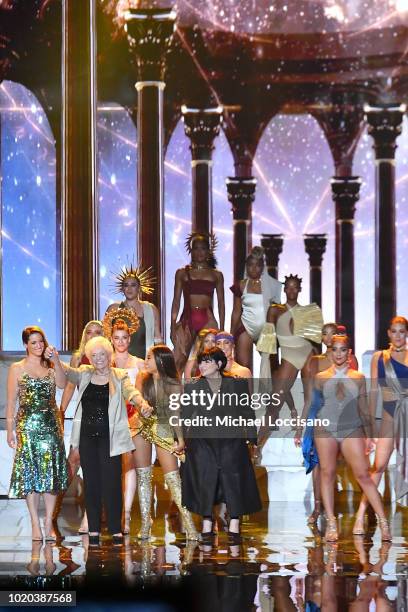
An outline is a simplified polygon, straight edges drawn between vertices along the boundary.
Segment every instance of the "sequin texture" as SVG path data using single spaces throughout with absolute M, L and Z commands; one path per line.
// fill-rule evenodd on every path
M 57 493 L 67 488 L 67 467 L 62 429 L 55 400 L 55 393 L 56 389 L 54 377 L 51 373 L 42 378 L 34 378 L 25 373 L 18 382 L 18 398 L 19 406 L 16 417 L 16 431 L 17 445 L 10 485 L 9 498 L 23 498 L 30 492 L 42 493 L 47 492 Z

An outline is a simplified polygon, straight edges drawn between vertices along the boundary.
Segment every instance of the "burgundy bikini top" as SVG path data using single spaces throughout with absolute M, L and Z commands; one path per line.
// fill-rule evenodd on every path
M 187 276 L 187 280 L 184 284 L 184 290 L 186 294 L 190 295 L 205 295 L 211 298 L 216 286 L 215 282 L 210 280 L 202 279 L 192 279 L 190 275 L 189 267 L 186 267 Z

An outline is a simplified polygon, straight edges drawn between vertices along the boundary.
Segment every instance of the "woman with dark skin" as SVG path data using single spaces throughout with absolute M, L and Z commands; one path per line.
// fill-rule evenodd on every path
M 187 249 L 191 256 L 191 263 L 183 268 L 178 269 L 175 276 L 174 294 L 171 311 L 171 327 L 170 336 L 174 346 L 174 354 L 178 371 L 182 372 L 198 332 L 204 328 L 210 328 L 223 329 L 225 317 L 224 288 L 224 281 L 223 274 L 215 268 L 215 260 L 210 245 L 210 237 L 205 234 L 193 233 L 187 242 Z M 213 310 L 213 295 L 216 290 L 220 323 L 218 326 Z M 184 301 L 183 313 L 177 323 L 182 293 Z
M 236 283 L 230 288 L 234 296 L 233 309 L 231 319 L 231 332 L 235 338 L 235 359 L 240 365 L 250 368 L 252 363 L 253 346 L 257 341 L 265 323 L 268 310 L 271 303 L 280 303 L 281 290 L 282 286 L 280 282 L 270 276 L 265 269 L 263 251 L 262 247 L 254 247 L 246 260 L 246 278 Z
M 298 296 L 301 290 L 301 279 L 291 275 L 285 278 L 284 290 L 287 299 L 285 304 L 275 304 L 270 306 L 267 317 L 267 322 L 273 325 L 276 329 L 276 335 L 281 351 L 281 363 L 277 366 L 277 354 L 270 354 L 271 364 L 273 388 L 278 390 L 281 397 L 280 405 L 272 409 L 275 417 L 280 409 L 290 396 L 290 392 L 300 369 L 303 386 L 305 386 L 307 375 L 307 362 L 313 351 L 313 343 L 303 337 L 294 335 L 293 330 L 294 324 L 292 311 L 298 307 Z M 260 428 L 258 436 L 258 444 L 261 448 L 268 439 L 270 431 L 270 425 L 265 425 Z
M 397 404 L 407 400 L 403 390 L 408 388 L 408 352 L 405 347 L 408 335 L 408 321 L 404 317 L 396 316 L 391 320 L 388 331 L 390 345 L 389 349 L 375 352 L 372 358 L 371 365 L 370 413 L 374 419 L 377 403 L 378 394 L 381 392 L 383 403 L 381 426 L 376 445 L 374 468 L 370 476 L 377 487 L 388 464 L 392 453 L 396 445 L 395 422 L 397 415 Z M 353 533 L 357 535 L 364 535 L 364 516 L 368 506 L 367 498 L 363 495 L 356 517 Z M 399 500 L 401 504 L 406 506 L 406 498 Z M 397 388 L 388 386 L 396 379 L 395 384 Z M 400 438 L 405 438 L 400 431 Z M 391 369 L 391 377 L 387 374 Z

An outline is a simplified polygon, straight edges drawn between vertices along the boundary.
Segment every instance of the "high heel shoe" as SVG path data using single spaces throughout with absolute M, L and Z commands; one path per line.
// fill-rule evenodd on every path
M 137 486 L 141 517 L 141 526 L 137 536 L 140 540 L 146 540 L 150 538 L 152 522 L 151 517 L 152 484 L 152 466 L 141 468 L 136 468 L 137 476 Z
M 129 511 L 125 511 L 124 514 L 124 521 L 122 533 L 127 536 L 130 532 L 130 528 L 131 512 Z
M 57 540 L 57 536 L 54 530 L 52 520 L 44 520 L 44 524 L 45 540 L 47 542 L 54 542 Z
M 178 508 L 182 518 L 183 524 L 186 534 L 186 539 L 190 541 L 199 541 L 199 535 L 195 527 L 191 514 L 182 504 L 181 481 L 178 469 L 177 470 L 164 474 L 164 478 L 169 490 L 173 501 L 174 501 Z
M 383 518 L 377 517 L 378 523 L 379 529 L 380 527 L 381 536 L 381 540 L 384 542 L 390 542 L 392 541 L 392 537 L 389 524 L 387 519 Z
M 321 504 L 320 502 L 316 502 L 313 511 L 309 516 L 307 520 L 308 525 L 313 525 L 317 523 L 318 520 L 321 513 Z
M 337 519 L 334 517 L 327 519 L 327 525 L 325 534 L 325 538 L 326 542 L 335 542 L 339 539 L 338 538 Z
M 364 517 L 358 517 L 355 521 L 353 528 L 352 534 L 356 536 L 364 536 L 365 534 L 364 519 Z

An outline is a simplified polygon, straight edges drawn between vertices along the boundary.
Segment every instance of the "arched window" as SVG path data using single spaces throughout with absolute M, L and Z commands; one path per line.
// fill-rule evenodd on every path
M 118 297 L 114 295 L 114 281 L 113 274 L 117 273 L 122 265 L 131 262 L 137 264 L 137 151 L 136 128 L 127 111 L 119 105 L 110 103 L 98 106 L 98 118 L 97 133 L 99 173 L 98 182 L 98 232 L 100 283 L 100 312 L 102 318 L 107 307 Z
M 21 84 L 5 80 L 0 86 L 1 173 L 2 177 L 1 189 L 2 277 L 2 350 L 21 350 L 21 329 L 27 325 L 41 325 L 52 344 L 60 345 L 60 330 L 59 319 L 60 297 L 59 284 L 60 278 L 57 245 L 56 181 L 56 157 L 54 137 L 45 113 L 35 96 Z
M 284 245 L 279 264 L 279 280 L 283 280 L 286 274 L 297 274 L 303 279 L 300 303 L 309 304 L 309 264 L 303 241 L 303 233 L 326 233 L 328 237 L 326 252 L 323 259 L 322 294 L 322 305 L 326 319 L 334 319 L 334 206 L 331 199 L 330 178 L 333 174 L 333 164 L 331 154 L 323 133 L 315 119 L 309 115 L 278 115 L 272 119 L 265 131 L 258 146 L 254 166 L 254 174 L 258 181 L 255 201 L 253 207 L 253 244 L 259 244 L 261 233 L 282 233 L 284 237 Z

